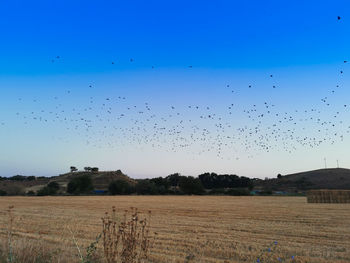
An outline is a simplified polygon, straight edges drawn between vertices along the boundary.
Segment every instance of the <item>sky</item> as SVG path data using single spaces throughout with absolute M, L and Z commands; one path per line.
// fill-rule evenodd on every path
M 186 175 L 197 175 L 204 172 L 228 173 L 261 178 L 326 167 L 336 167 L 338 159 L 341 167 L 350 167 L 348 155 L 350 118 L 350 81 L 348 71 L 350 56 L 350 1 L 104 1 L 0 1 L 0 176 L 25 175 L 52 176 L 67 172 L 72 164 L 81 169 L 86 166 L 96 166 L 103 170 L 120 170 L 135 178 L 165 176 L 177 172 Z

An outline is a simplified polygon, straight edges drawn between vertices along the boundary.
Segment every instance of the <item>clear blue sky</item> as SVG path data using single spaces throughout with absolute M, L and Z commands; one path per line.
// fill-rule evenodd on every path
M 73 1 L 5 1 L 0 2 L 0 90 L 1 94 L 0 115 L 0 176 L 10 176 L 15 174 L 55 175 L 65 172 L 72 164 L 78 167 L 97 166 L 105 170 L 120 170 L 134 177 L 163 176 L 176 172 L 191 175 L 212 171 L 256 177 L 272 176 L 305 170 L 321 168 L 325 157 L 329 166 L 334 167 L 338 158 L 342 167 L 350 167 L 348 155 L 350 116 L 348 103 L 350 96 L 348 65 L 344 60 L 350 59 L 350 1 Z

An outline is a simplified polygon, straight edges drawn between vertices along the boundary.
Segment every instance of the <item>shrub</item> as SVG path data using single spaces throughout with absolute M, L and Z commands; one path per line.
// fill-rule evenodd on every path
M 156 185 L 149 180 L 147 179 L 143 180 L 139 180 L 136 185 L 136 190 L 137 194 L 145 195 L 150 194 L 150 195 L 155 194 L 157 194 L 157 190 Z
M 3 190 L 0 189 L 0 196 L 6 196 L 7 194 L 7 192 Z
M 225 189 L 219 188 L 215 188 L 217 189 L 213 189 L 208 192 L 208 194 L 213 195 L 222 195 L 226 194 L 226 193 Z
M 44 187 L 37 191 L 37 195 L 40 196 L 55 195 L 57 192 L 58 191 L 54 189 L 47 186 Z
M 25 181 L 27 177 L 25 176 L 20 175 L 16 175 L 8 178 L 10 179 L 8 180 L 19 181 Z
M 28 181 L 32 181 L 36 180 L 36 177 L 34 176 L 28 176 L 27 179 Z
M 48 185 L 40 189 L 37 193 L 38 197 L 39 196 L 54 195 L 57 194 L 57 190 L 58 191 L 60 187 L 58 183 L 56 182 L 50 182 Z
M 84 175 L 80 176 L 77 176 L 70 180 L 67 187 L 67 192 L 71 194 L 75 194 L 90 193 L 93 189 L 93 185 L 92 180 L 90 175 Z
M 111 182 L 108 188 L 109 193 L 113 195 L 121 195 L 130 194 L 134 192 L 134 190 L 133 188 L 127 181 L 123 180 L 118 180 Z
M 47 186 L 50 188 L 54 189 L 58 191 L 60 188 L 59 184 L 56 182 L 50 182 Z
M 246 196 L 250 195 L 250 191 L 248 189 L 240 188 L 232 188 L 234 189 L 230 189 L 225 192 L 225 194 L 235 196 Z
M 190 177 L 192 176 L 184 177 L 186 176 L 182 177 L 181 178 L 179 182 L 179 186 L 181 190 L 182 191 L 186 194 L 201 194 L 205 191 L 201 182 L 198 178 Z
M 75 166 L 71 166 L 70 169 L 71 173 L 78 171 L 78 170 Z
M 25 190 L 23 186 L 17 185 L 8 185 L 6 189 L 7 195 L 23 195 L 25 194 Z
M 92 169 L 91 167 L 91 172 L 97 173 L 98 171 L 99 173 L 99 168 L 97 167 L 93 167 Z
M 115 209 L 114 207 L 111 216 L 107 213 L 102 219 L 103 232 L 102 232 L 104 255 L 107 263 L 135 263 L 144 262 L 148 259 L 149 249 L 151 245 L 150 230 L 150 211 L 148 218 L 141 219 L 137 209 L 131 207 L 130 218 L 128 220 L 128 211 L 126 211 L 121 222 L 118 220 Z

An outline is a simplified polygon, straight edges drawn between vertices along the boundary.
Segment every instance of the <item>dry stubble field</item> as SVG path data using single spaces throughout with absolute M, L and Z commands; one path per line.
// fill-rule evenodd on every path
M 185 196 L 92 196 L 82 197 L 0 197 L 0 219 L 2 240 L 6 240 L 6 226 L 8 218 L 5 211 L 9 205 L 14 205 L 15 224 L 14 238 L 16 243 L 22 240 L 44 240 L 45 245 L 62 251 L 57 255 L 62 261 L 79 262 L 73 240 L 73 233 L 80 247 L 87 246 L 101 230 L 101 216 L 114 205 L 121 212 L 131 207 L 136 207 L 141 211 L 152 211 L 151 227 L 158 235 L 151 252 L 151 262 L 255 262 L 261 251 L 272 248 L 272 252 L 264 253 L 276 261 L 277 257 L 287 258 L 290 263 L 291 256 L 295 256 L 294 262 L 350 262 L 350 204 L 308 204 L 305 197 L 231 197 Z M 272 245 L 274 241 L 278 242 L 277 246 Z

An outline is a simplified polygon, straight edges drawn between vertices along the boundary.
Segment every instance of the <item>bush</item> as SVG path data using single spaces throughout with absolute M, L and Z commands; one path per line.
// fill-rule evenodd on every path
M 7 196 L 8 195 L 24 195 L 25 193 L 25 188 L 23 186 L 17 185 L 10 185 L 6 187 Z
M 208 194 L 213 195 L 224 195 L 226 194 L 226 190 L 222 188 L 215 188 L 217 189 L 213 189 L 208 192 Z
M 136 185 L 136 190 L 137 194 L 144 195 L 148 195 L 157 194 L 157 188 L 155 184 L 149 180 L 147 179 L 143 180 L 139 180 Z
M 132 208 L 131 212 L 129 217 L 127 210 L 122 217 L 122 221 L 118 220 L 119 217 L 114 207 L 110 216 L 107 212 L 102 219 L 103 232 L 102 230 L 103 251 L 106 263 L 113 263 L 119 262 L 124 263 L 131 263 L 150 262 L 149 257 L 149 251 L 152 246 L 155 236 L 151 237 L 150 229 L 151 211 L 147 217 L 142 217 L 139 213 L 136 208 Z
M 272 195 L 272 190 L 268 189 L 265 189 L 263 190 L 258 194 L 263 195 Z
M 111 182 L 108 188 L 109 193 L 113 195 L 121 195 L 130 194 L 134 192 L 134 190 L 133 188 L 127 181 L 123 180 L 118 180 Z
M 56 182 L 51 182 L 47 185 L 49 188 L 56 189 L 54 190 L 58 191 L 60 187 L 58 183 Z
M 166 178 L 158 177 L 156 178 L 154 178 L 150 179 L 150 182 L 155 184 L 155 185 L 157 189 L 157 193 L 160 194 L 164 194 L 168 193 L 168 190 L 170 185 L 167 179 Z
M 47 186 L 44 187 L 37 191 L 37 195 L 40 196 L 54 195 L 58 192 L 56 190 Z
M 0 190 L 0 196 L 6 196 L 7 194 L 7 192 L 3 190 Z
M 32 181 L 36 180 L 36 177 L 34 176 L 28 176 L 27 179 L 28 181 Z
M 248 189 L 240 188 L 232 188 L 234 189 L 230 189 L 225 192 L 225 194 L 235 196 L 248 196 L 250 195 L 250 191 Z
M 94 189 L 91 177 L 90 175 L 84 175 L 80 176 L 77 176 L 70 180 L 67 187 L 67 192 L 71 194 L 76 194 L 91 193 L 93 190 Z
M 58 191 L 60 187 L 58 183 L 56 182 L 50 182 L 48 185 L 40 189 L 37 193 L 38 197 L 39 196 L 53 195 L 57 194 Z M 29 191 L 27 194 L 29 195 Z M 32 192 L 31 190 L 30 192 Z
M 184 177 L 181 177 L 179 182 L 179 186 L 181 190 L 182 191 L 186 194 L 201 194 L 205 191 L 201 182 L 198 178 L 190 177 L 192 176 Z
M 96 173 L 100 172 L 99 171 L 99 168 L 97 167 L 92 167 L 91 170 L 91 172 Z
M 35 192 L 31 190 L 27 192 L 27 195 L 30 196 L 34 196 L 35 194 Z
M 20 175 L 16 175 L 8 178 L 10 179 L 8 180 L 19 181 L 25 181 L 27 177 L 25 176 Z

